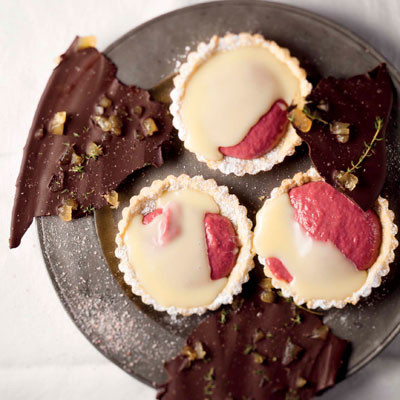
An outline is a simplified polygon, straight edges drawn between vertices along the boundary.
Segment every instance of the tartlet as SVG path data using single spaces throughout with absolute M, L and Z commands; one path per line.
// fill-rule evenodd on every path
M 270 170 L 276 164 L 282 162 L 285 157 L 294 153 L 295 147 L 302 142 L 291 124 L 286 124 L 281 133 L 271 143 L 271 148 L 266 153 L 251 159 L 242 159 L 221 154 L 221 148 L 232 148 L 241 143 L 272 109 L 274 104 L 286 96 L 285 100 L 286 106 L 296 105 L 302 109 L 305 97 L 311 92 L 311 85 L 306 79 L 306 71 L 299 66 L 299 61 L 290 55 L 289 50 L 279 47 L 275 42 L 266 40 L 259 34 L 240 33 L 227 35 L 222 37 L 213 36 L 209 43 L 199 43 L 197 50 L 188 55 L 187 62 L 183 64 L 174 80 L 175 87 L 171 92 L 172 103 L 170 107 L 174 125 L 178 131 L 179 138 L 183 141 L 186 148 L 195 153 L 198 160 L 206 163 L 210 169 L 217 169 L 226 174 L 232 173 L 239 176 Z M 238 62 L 239 67 L 226 79 L 225 75 L 229 68 L 214 66 L 221 62 L 231 63 Z M 249 52 L 238 55 L 236 60 L 234 54 L 240 51 Z M 216 83 L 220 84 L 224 79 L 228 80 L 219 87 L 215 87 Z M 195 150 L 201 142 L 202 151 Z M 258 93 L 266 93 L 258 99 Z M 260 83 L 268 89 L 263 91 Z M 230 60 L 219 59 L 229 56 Z M 247 83 L 255 81 L 252 86 Z M 214 144 L 216 136 L 218 143 Z M 220 96 L 225 97 L 222 102 Z M 239 84 L 241 89 L 236 89 Z M 247 61 L 246 56 L 252 63 Z M 250 78 L 245 77 L 250 74 Z
M 247 217 L 247 211 L 245 207 L 240 205 L 237 197 L 229 193 L 227 187 L 219 185 L 212 179 L 206 180 L 200 176 L 190 177 L 186 175 L 181 175 L 177 177 L 170 175 L 166 179 L 154 181 L 150 187 L 143 188 L 138 195 L 131 198 L 130 205 L 123 210 L 116 241 L 117 245 L 116 256 L 120 259 L 119 268 L 123 272 L 125 281 L 132 288 L 132 292 L 140 297 L 144 303 L 151 305 L 158 311 L 166 311 L 171 315 L 182 314 L 180 315 L 202 314 L 208 310 L 214 310 L 223 304 L 231 303 L 234 295 L 238 294 L 241 290 L 242 284 L 250 278 L 248 274 L 254 265 L 253 259 L 254 255 L 252 247 L 252 223 Z M 130 242 L 128 230 L 131 223 L 139 216 L 143 224 L 149 222 L 144 222 L 143 217 L 147 215 L 156 215 L 163 195 L 182 193 L 182 191 L 192 191 L 208 196 L 215 202 L 219 214 L 230 221 L 237 235 L 239 251 L 233 268 L 225 280 L 216 296 L 206 304 L 190 304 L 190 306 L 179 304 L 171 304 L 169 293 L 164 297 L 164 293 L 160 294 L 159 289 L 153 290 L 153 284 L 145 279 L 139 279 L 139 275 L 144 276 L 142 272 L 136 269 L 131 260 L 135 257 L 129 247 L 134 248 Z M 161 285 L 166 291 L 171 290 L 177 291 L 182 290 L 183 296 L 186 291 L 194 298 L 196 287 L 190 292 L 188 287 L 172 288 L 170 279 L 158 271 L 154 278 L 159 281 L 154 284 Z M 193 260 L 187 267 L 187 275 L 194 274 L 193 265 L 199 260 Z M 175 259 L 168 259 L 169 265 L 173 265 Z M 186 228 L 182 228 L 183 233 L 188 232 Z M 164 211 L 168 206 L 164 203 Z M 181 299 L 179 291 L 176 295 Z M 209 285 L 207 280 L 203 285 Z M 182 215 L 187 215 L 184 210 Z M 135 261 L 137 267 L 139 262 Z
M 397 227 L 394 223 L 394 213 L 388 207 L 388 201 L 379 196 L 374 205 L 374 210 L 379 219 L 381 227 L 381 242 L 378 254 L 374 262 L 369 268 L 365 270 L 365 280 L 363 277 L 361 286 L 352 293 L 344 298 L 336 299 L 307 298 L 298 294 L 293 285 L 293 281 L 282 275 L 278 274 L 279 278 L 271 270 L 265 256 L 260 256 L 260 245 L 257 245 L 258 237 L 261 227 L 261 213 L 257 214 L 257 223 L 255 229 L 255 234 L 254 243 L 259 262 L 264 266 L 264 274 L 272 279 L 272 285 L 276 288 L 280 289 L 285 297 L 292 297 L 295 303 L 299 305 L 306 304 L 309 309 L 317 308 L 328 309 L 332 307 L 343 308 L 347 303 L 355 304 L 359 301 L 361 297 L 366 297 L 370 295 L 372 288 L 377 287 L 381 284 L 382 277 L 388 274 L 390 269 L 389 265 L 394 259 L 394 250 L 398 246 L 398 242 L 395 237 L 397 231 Z M 281 185 L 273 190 L 269 199 L 266 200 L 263 208 L 283 195 L 289 194 L 290 190 L 312 182 L 324 181 L 315 169 L 313 168 L 304 173 L 298 173 L 291 179 L 286 179 L 282 181 Z M 326 266 L 321 265 L 321 270 Z

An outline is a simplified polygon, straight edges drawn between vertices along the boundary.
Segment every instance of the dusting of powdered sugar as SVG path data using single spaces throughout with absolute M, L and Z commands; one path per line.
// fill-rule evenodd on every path
M 183 345 L 186 337 L 200 321 L 199 317 L 186 318 L 178 317 L 172 319 L 167 313 L 157 313 L 144 309 L 140 299 L 127 297 L 114 277 L 105 261 L 98 243 L 93 217 L 84 218 L 64 223 L 57 217 L 43 217 L 38 219 L 38 223 L 44 257 L 59 296 L 70 315 L 82 332 L 105 356 L 114 361 L 127 372 L 145 381 L 163 382 L 166 376 L 161 363 L 171 358 L 179 352 Z

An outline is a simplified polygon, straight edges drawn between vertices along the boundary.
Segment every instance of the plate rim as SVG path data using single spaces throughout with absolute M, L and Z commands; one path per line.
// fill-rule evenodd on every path
M 351 41 L 368 51 L 379 63 L 386 62 L 392 78 L 400 88 L 400 73 L 393 64 L 387 60 L 384 56 L 365 40 L 351 30 L 342 26 L 338 23 L 333 21 L 329 18 L 297 6 L 262 0 L 218 0 L 216 1 L 205 2 L 174 9 L 144 22 L 133 28 L 111 43 L 102 51 L 106 56 L 119 46 L 131 36 L 151 25 L 174 15 L 197 9 L 208 7 L 231 5 L 272 8 L 288 12 L 294 13 L 323 24 L 345 36 Z M 43 219 L 46 217 L 35 217 L 42 257 L 54 288 L 61 303 L 74 324 L 89 342 L 105 357 L 114 364 L 131 376 L 150 387 L 155 388 L 149 381 L 136 374 L 132 374 L 125 370 L 96 345 L 91 340 L 78 323 L 62 291 L 58 285 L 56 276 L 51 266 L 51 263 L 47 256 L 44 241 L 45 229 L 43 225 Z M 372 352 L 368 354 L 350 369 L 349 369 L 341 380 L 345 380 L 366 366 L 386 348 L 400 332 L 400 324 L 398 324 Z M 92 215 L 89 217 L 95 226 L 95 217 Z

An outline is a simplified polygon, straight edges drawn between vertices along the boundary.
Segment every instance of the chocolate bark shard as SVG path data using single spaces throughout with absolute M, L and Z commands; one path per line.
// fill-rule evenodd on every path
M 315 167 L 328 183 L 340 190 L 340 185 L 335 178 L 337 173 L 341 171 L 345 172 L 358 162 L 367 145 L 371 143 L 376 131 L 375 121 L 380 117 L 383 121 L 378 138 L 384 139 L 387 125 L 392 105 L 393 92 L 391 79 L 385 64 L 380 65 L 365 75 L 359 75 L 346 79 L 336 79 L 331 77 L 322 79 L 307 98 L 308 104 L 311 114 L 316 113 L 324 122 L 314 119 L 310 130 L 305 133 L 296 128 L 296 132 L 308 143 L 310 157 Z M 382 189 L 386 175 L 386 149 L 384 140 L 378 140 L 373 147 L 372 156 L 366 157 L 359 168 L 353 172 L 358 181 L 353 190 L 341 189 L 365 210 L 371 208 Z M 340 142 L 338 136 L 332 133 L 332 125 L 338 122 L 347 124 L 350 132 L 347 143 Z
M 293 398 L 309 399 L 318 392 L 333 385 L 347 348 L 347 342 L 336 337 L 328 329 L 325 336 L 312 338 L 314 331 L 324 326 L 317 316 L 299 309 L 281 298 L 277 304 L 265 303 L 260 300 L 260 292 L 256 291 L 254 295 L 241 306 L 240 310 L 227 312 L 222 323 L 220 312 L 213 314 L 202 322 L 187 339 L 187 345 L 193 347 L 194 343 L 201 342 L 207 350 L 207 355 L 204 360 L 195 360 L 188 367 L 183 354 L 164 364 L 170 380 L 159 388 L 158 399 L 167 400 L 202 400 L 206 398 L 225 399 L 231 398 L 235 399 L 250 398 L 254 400 L 271 398 L 276 399 L 287 399 L 291 394 Z M 288 341 L 293 344 L 296 355 L 292 354 L 288 363 L 287 345 Z M 261 331 L 265 334 L 262 339 L 254 341 L 254 333 Z
M 132 172 L 147 165 L 161 166 L 163 162 L 161 145 L 171 137 L 172 125 L 166 106 L 150 99 L 150 93 L 137 87 L 124 85 L 116 77 L 117 67 L 95 48 L 78 49 L 78 37 L 61 58 L 61 63 L 54 69 L 37 108 L 24 151 L 23 159 L 16 187 L 16 192 L 11 227 L 10 248 L 17 247 L 32 221 L 34 216 L 57 215 L 57 210 L 65 198 L 74 197 L 80 206 L 72 215 L 75 219 L 107 204 L 104 195 L 112 191 Z M 66 112 L 66 120 L 61 134 L 52 134 L 49 125 L 57 112 Z M 159 130 L 146 137 L 143 122 L 151 118 Z M 99 148 L 96 154 L 87 150 L 90 143 L 96 144 Z M 139 116 L 136 111 L 139 106 L 142 111 Z

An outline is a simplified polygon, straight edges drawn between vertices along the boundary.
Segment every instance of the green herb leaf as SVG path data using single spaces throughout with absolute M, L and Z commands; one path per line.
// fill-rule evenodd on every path
M 300 305 L 297 305 L 295 306 L 307 312 L 315 315 L 322 316 L 324 315 L 324 313 L 311 310 L 305 307 Z
M 368 143 L 364 142 L 365 149 L 363 151 L 357 163 L 351 162 L 351 168 L 348 168 L 346 172 L 350 174 L 361 168 L 361 165 L 365 158 L 369 156 L 373 150 L 374 146 L 375 146 L 376 142 L 383 140 L 383 138 L 379 138 L 378 136 L 381 131 L 383 124 L 383 120 L 382 118 L 378 116 L 375 121 L 374 126 L 376 131 L 370 143 Z
M 225 324 L 227 320 L 227 316 L 228 312 L 226 309 L 224 309 L 221 311 L 220 318 L 220 322 L 221 324 Z
M 211 367 L 209 371 L 204 377 L 205 380 L 208 381 L 212 381 L 214 378 L 214 367 Z
M 95 211 L 95 210 L 94 206 L 91 205 L 86 207 L 83 210 L 83 211 L 85 214 L 89 214 Z
M 301 324 L 302 318 L 301 320 L 301 315 L 299 314 L 297 314 L 295 318 L 291 318 L 291 321 L 295 323 L 296 324 Z
M 79 173 L 83 173 L 84 171 L 84 166 L 82 165 L 76 165 L 71 168 L 72 172 Z
M 306 104 L 303 109 L 303 113 L 310 119 L 313 121 L 317 121 L 323 123 L 324 125 L 328 125 L 330 126 L 331 124 L 320 117 L 318 113 L 315 111 L 312 112 L 308 107 Z
M 206 395 L 210 395 L 210 397 L 213 393 L 213 391 L 215 387 L 215 383 L 210 381 L 211 382 L 208 382 L 204 389 L 204 394 Z

